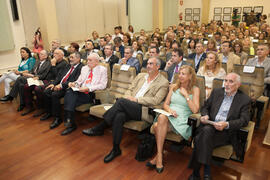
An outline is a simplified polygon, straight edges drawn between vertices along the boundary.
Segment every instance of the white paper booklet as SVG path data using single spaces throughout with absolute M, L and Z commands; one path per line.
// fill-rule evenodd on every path
M 172 114 L 164 110 L 160 109 L 154 109 L 155 112 L 168 116 L 172 116 Z
M 113 105 L 107 105 L 109 106 L 104 106 L 104 108 L 106 111 L 110 109 L 112 106 Z
M 43 81 L 41 80 L 36 80 L 32 78 L 27 78 L 28 87 L 29 86 L 35 85 L 38 86 L 44 85 Z

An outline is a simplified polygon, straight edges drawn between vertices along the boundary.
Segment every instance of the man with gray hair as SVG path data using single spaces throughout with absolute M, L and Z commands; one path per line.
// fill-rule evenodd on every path
M 169 82 L 164 76 L 159 73 L 160 64 L 160 60 L 155 57 L 148 59 L 147 68 L 147 73 L 139 73 L 133 81 L 129 88 L 125 93 L 124 98 L 119 98 L 116 102 L 103 116 L 104 120 L 96 126 L 92 128 L 83 130 L 83 133 L 89 136 L 96 136 L 104 134 L 104 129 L 112 125 L 113 139 L 113 148 L 111 152 L 104 158 L 104 162 L 107 163 L 113 160 L 113 159 L 121 154 L 120 143 L 122 138 L 123 126 L 126 121 L 131 120 L 136 120 L 141 121 L 142 111 L 145 107 L 154 106 L 159 105 L 163 101 L 167 94 L 168 90 Z
M 240 75 L 233 73 L 229 73 L 226 77 L 224 81 L 224 88 L 214 89 L 202 108 L 201 111 L 200 125 L 196 131 L 194 139 L 194 147 L 191 159 L 189 165 L 189 167 L 193 169 L 193 172 L 189 178 L 189 180 L 196 179 L 200 179 L 200 166 L 203 165 L 205 166 L 204 171 L 204 179 L 211 179 L 210 168 L 211 161 L 212 157 L 212 153 L 214 148 L 225 145 L 232 144 L 233 148 L 236 153 L 237 157 L 241 157 L 242 153 L 244 150 L 239 141 L 237 134 L 237 130 L 248 125 L 250 118 L 249 112 L 251 99 L 245 94 L 239 90 L 241 84 Z
M 120 58 L 118 63 L 121 65 L 126 64 L 126 65 L 130 65 L 131 67 L 135 67 L 136 69 L 136 73 L 137 75 L 140 71 L 140 64 L 138 60 L 139 59 L 137 59 L 133 57 L 132 57 L 134 49 L 133 51 L 133 48 L 131 46 L 127 46 L 127 48 L 126 46 L 124 52 L 124 56 L 121 60 Z
M 73 82 L 69 82 L 68 85 L 69 88 L 66 93 L 64 97 L 64 109 L 65 111 L 64 116 L 64 120 L 66 128 L 62 133 L 61 135 L 66 135 L 70 133 L 76 129 L 75 118 L 75 108 L 80 105 L 82 104 L 93 103 L 94 97 L 95 99 L 94 92 L 94 91 L 98 90 L 102 90 L 106 88 L 108 79 L 107 76 L 107 70 L 104 66 L 100 65 L 99 64 L 99 55 L 96 53 L 91 53 L 87 58 L 87 65 L 83 67 L 82 67 L 80 75 L 77 80 Z
M 45 111 L 46 113 L 39 119 L 41 120 L 45 120 L 52 116 L 54 116 L 54 120 L 52 124 L 50 125 L 50 129 L 52 129 L 58 126 L 62 123 L 61 114 L 61 107 L 60 100 L 65 94 L 68 87 L 68 83 L 76 81 L 81 73 L 82 63 L 80 63 L 81 58 L 80 53 L 76 52 L 73 52 L 69 57 L 69 64 L 67 64 L 57 76 L 55 80 L 50 83 L 46 88 L 44 92 L 45 96 L 44 101 Z

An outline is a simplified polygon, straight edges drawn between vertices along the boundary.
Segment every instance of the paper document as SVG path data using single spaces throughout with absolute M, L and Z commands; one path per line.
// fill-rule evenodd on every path
M 79 88 L 77 87 L 71 87 L 73 91 L 79 91 Z
M 216 122 L 208 120 L 205 120 L 206 123 L 211 125 L 215 125 Z
M 154 109 L 155 112 L 168 116 L 172 116 L 172 114 L 164 110 L 160 109 Z
M 255 70 L 255 66 L 244 66 L 243 71 L 245 73 L 253 73 Z
M 122 66 L 121 64 L 120 70 L 124 71 L 128 71 L 128 70 L 130 66 L 130 65 L 123 64 Z
M 104 106 L 104 108 L 106 111 L 110 109 L 112 106 L 113 105 L 107 105 L 109 106 Z
M 30 86 L 34 85 L 39 86 L 44 85 L 43 81 L 41 80 L 36 80 L 32 78 L 28 78 L 27 80 L 28 86 Z

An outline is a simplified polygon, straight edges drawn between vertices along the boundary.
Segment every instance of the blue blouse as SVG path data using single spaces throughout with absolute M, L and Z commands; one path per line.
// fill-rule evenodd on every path
M 34 66 L 36 61 L 35 58 L 31 57 L 29 58 L 25 61 L 26 60 L 21 60 L 20 65 L 19 63 L 18 71 L 24 71 L 26 70 L 31 71 Z

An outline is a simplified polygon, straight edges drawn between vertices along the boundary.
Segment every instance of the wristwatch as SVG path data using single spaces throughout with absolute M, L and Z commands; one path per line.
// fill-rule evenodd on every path
M 188 97 L 187 96 L 186 101 L 189 101 L 191 99 Z

